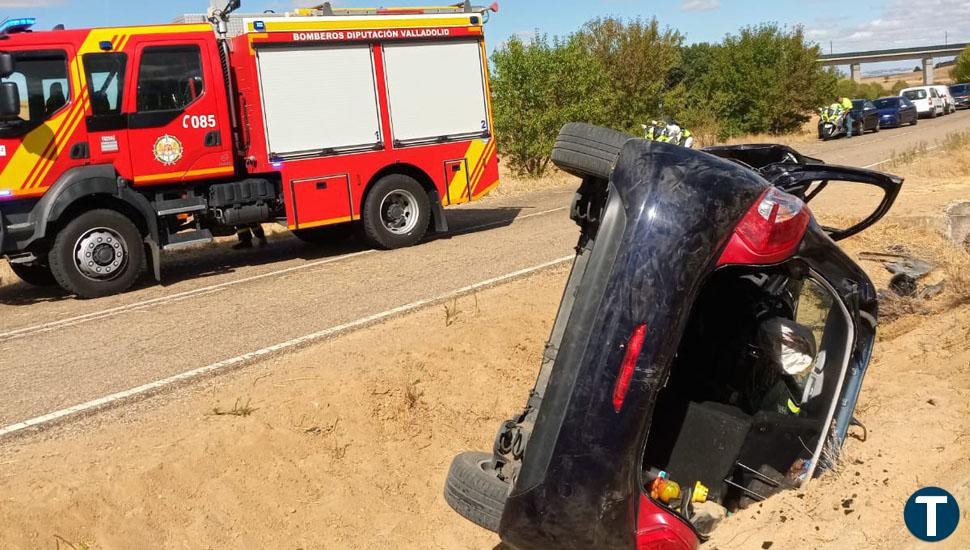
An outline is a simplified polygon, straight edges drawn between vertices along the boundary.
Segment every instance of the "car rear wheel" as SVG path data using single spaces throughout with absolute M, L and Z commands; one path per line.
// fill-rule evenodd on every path
M 392 174 L 379 179 L 368 193 L 364 204 L 362 230 L 365 240 L 373 246 L 385 249 L 393 249 L 410 246 L 419 242 L 426 234 L 430 221 L 430 201 L 427 193 L 421 185 L 411 177 L 401 174 Z
M 23 281 L 33 286 L 46 287 L 58 284 L 52 273 L 49 265 L 37 262 L 33 264 L 21 264 L 11 263 L 10 266 L 12 271 Z
M 453 509 L 467 519 L 490 531 L 498 532 L 504 508 L 511 486 L 497 477 L 491 469 L 493 454 L 478 452 L 465 452 L 455 457 L 448 473 L 444 493 L 445 499 Z
M 84 298 L 94 298 L 120 293 L 131 287 L 141 274 L 145 265 L 145 253 L 141 234 L 133 222 L 126 216 L 113 210 L 101 209 L 86 212 L 71 221 L 58 233 L 48 257 L 49 264 L 56 281 L 66 290 Z
M 561 130 L 554 145 L 552 152 L 553 163 L 562 170 L 580 178 L 592 177 L 608 181 L 624 143 L 634 138 L 628 134 L 610 129 L 583 123 L 567 123 Z

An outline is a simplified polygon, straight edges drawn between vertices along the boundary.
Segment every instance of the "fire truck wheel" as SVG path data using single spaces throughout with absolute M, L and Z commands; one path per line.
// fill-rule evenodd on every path
M 384 177 L 377 181 L 367 195 L 363 210 L 363 233 L 366 240 L 373 246 L 386 249 L 394 249 L 414 245 L 424 237 L 430 222 L 430 202 L 427 193 L 419 183 L 411 177 L 400 174 L 393 174 Z
M 130 288 L 142 273 L 145 263 L 145 255 L 142 238 L 138 229 L 127 216 L 112 210 L 101 209 L 85 212 L 67 224 L 57 235 L 49 255 L 49 262 L 54 277 L 64 289 L 83 298 L 94 298 L 122 292 Z
M 41 287 L 56 285 L 57 283 L 48 265 L 40 263 L 28 264 L 10 264 L 12 271 L 23 281 L 31 285 Z

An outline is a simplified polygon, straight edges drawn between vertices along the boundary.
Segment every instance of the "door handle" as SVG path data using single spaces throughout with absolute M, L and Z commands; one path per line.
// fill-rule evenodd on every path
M 78 160 L 87 159 L 90 155 L 89 150 L 89 146 L 87 142 L 80 142 L 74 144 L 71 149 L 70 154 L 71 159 Z
M 221 133 L 218 131 L 210 131 L 205 135 L 204 140 L 204 147 L 216 147 L 221 146 Z

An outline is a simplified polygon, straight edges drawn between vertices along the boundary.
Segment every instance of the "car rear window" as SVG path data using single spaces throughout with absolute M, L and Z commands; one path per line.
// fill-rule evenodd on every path
M 905 91 L 902 95 L 908 99 L 913 100 L 925 99 L 927 96 L 927 91 L 923 89 L 913 90 Z
M 889 108 L 898 106 L 899 102 L 899 98 L 881 98 L 873 101 L 874 105 L 879 109 Z

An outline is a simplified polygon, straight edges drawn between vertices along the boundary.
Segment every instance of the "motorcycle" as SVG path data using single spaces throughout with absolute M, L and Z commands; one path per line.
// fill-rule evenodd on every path
M 849 112 L 843 109 L 837 109 L 830 106 L 819 109 L 818 137 L 824 141 L 847 135 L 847 121 L 846 117 L 849 116 Z
M 670 143 L 674 145 L 681 146 L 689 149 L 693 148 L 694 140 L 692 133 L 675 122 L 665 123 L 665 124 L 654 121 L 650 124 L 641 124 L 644 134 L 644 139 L 655 141 Z

